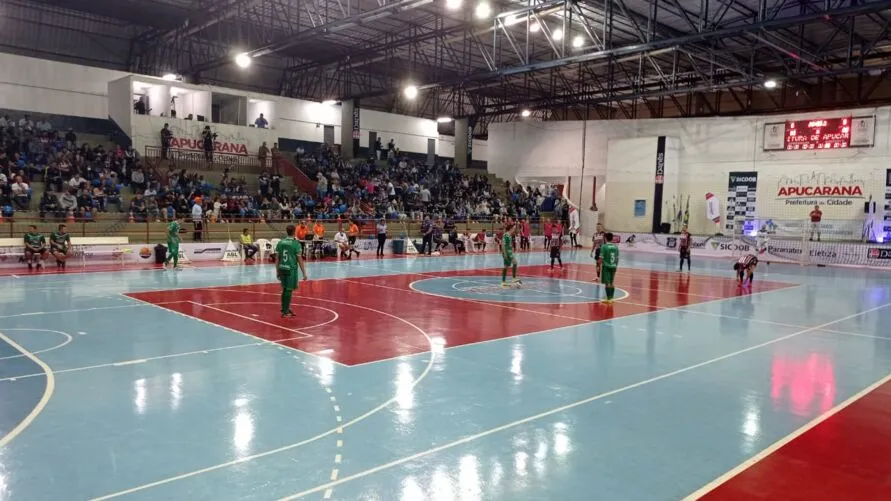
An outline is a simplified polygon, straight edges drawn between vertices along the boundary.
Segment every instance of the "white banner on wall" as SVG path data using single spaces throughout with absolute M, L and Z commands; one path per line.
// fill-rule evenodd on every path
M 256 155 L 263 141 L 270 148 L 278 139 L 270 129 L 201 122 L 176 118 L 141 115 L 132 115 L 132 138 L 135 149 L 142 154 L 146 146 L 161 147 L 160 132 L 166 123 L 172 133 L 171 150 L 201 154 L 204 150 L 202 136 L 205 126 L 210 125 L 210 130 L 217 135 L 214 142 L 214 156 L 239 156 Z
M 836 243 L 814 243 L 797 239 L 781 240 L 761 240 L 751 237 L 737 238 L 692 236 L 693 255 L 718 258 L 734 258 L 746 253 L 758 254 L 762 261 L 793 263 L 805 262 L 817 265 L 852 265 L 882 267 L 891 267 L 891 247 L 874 244 Z M 677 236 L 658 234 L 634 234 L 633 246 L 626 243 L 633 234 L 621 233 L 621 248 L 649 252 L 673 254 L 677 252 Z

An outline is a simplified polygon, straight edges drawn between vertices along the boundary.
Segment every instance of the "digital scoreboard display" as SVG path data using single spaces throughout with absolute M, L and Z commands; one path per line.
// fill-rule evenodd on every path
M 852 118 L 848 117 L 838 118 L 816 119 L 793 121 L 785 122 L 784 149 L 788 151 L 828 149 L 839 149 L 851 147 Z

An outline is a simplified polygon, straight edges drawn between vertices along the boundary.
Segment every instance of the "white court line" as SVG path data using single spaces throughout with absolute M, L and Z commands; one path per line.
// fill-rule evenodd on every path
M 649 384 L 682 374 L 746 353 L 823 328 L 890 306 L 891 302 L 882 305 L 840 318 L 836 320 L 802 330 L 765 342 L 729 353 L 718 357 L 673 371 L 617 389 L 609 391 L 558 407 L 499 426 L 405 457 L 344 477 L 280 499 L 280 501 L 288 501 L 300 498 L 354 480 L 440 452 L 484 437 L 581 406 Z
M 12 318 L 29 316 L 69 313 L 74 313 L 91 311 L 113 309 L 117 309 L 135 307 L 146 306 L 147 302 L 143 304 L 131 304 L 100 307 L 94 307 L 78 309 L 62 310 L 39 312 L 31 312 L 0 316 L 0 319 Z
M 304 327 L 300 327 L 300 331 L 321 327 L 335 322 L 339 319 L 339 315 L 335 310 L 313 305 L 300 304 L 299 307 L 314 308 L 323 310 L 333 314 L 332 318 L 324 322 Z M 207 303 L 203 306 L 234 305 L 242 305 L 246 304 L 253 305 L 259 304 L 270 305 L 278 305 L 281 303 L 275 302 L 224 302 L 220 303 Z
M 165 311 L 173 313 L 184 318 L 199 322 L 243 336 L 258 340 L 263 344 L 275 344 L 279 347 L 306 355 L 313 358 L 329 361 L 343 367 L 347 366 L 330 358 L 319 356 L 313 353 L 307 352 L 294 347 L 281 344 L 283 341 L 305 339 L 305 337 L 291 338 L 284 340 L 272 341 L 247 333 L 219 324 L 177 311 L 163 306 L 163 305 L 168 304 L 193 303 L 191 301 L 172 301 L 168 302 L 152 303 L 133 297 L 122 294 L 123 296 L 146 305 L 152 306 Z M 214 290 L 221 291 L 236 292 L 243 294 L 251 291 L 241 291 L 218 288 Z M 299 333 L 304 336 L 307 334 Z M 199 305 L 201 303 L 194 303 Z
M 580 321 L 586 323 L 596 322 L 615 319 L 607 319 L 595 320 L 588 318 L 575 317 L 532 310 L 486 301 L 440 295 L 418 290 L 410 285 L 410 289 L 400 288 L 346 279 L 342 281 L 406 292 L 415 292 L 443 298 L 461 300 L 488 306 L 493 306 L 544 315 Z M 805 329 L 809 326 L 756 319 L 751 319 L 687 309 L 688 307 L 709 304 L 719 301 L 715 300 L 695 304 L 672 307 L 663 307 L 652 305 L 647 305 L 626 301 L 622 303 L 650 308 L 655 308 L 659 311 L 672 310 L 685 313 L 757 323 L 762 324 L 779 326 L 797 329 Z M 871 338 L 891 341 L 891 337 L 887 337 L 854 332 L 825 329 L 819 331 L 842 335 Z M 769 290 L 760 293 L 787 290 L 791 288 Z M 748 296 L 734 296 L 729 298 L 723 298 L 723 300 L 738 298 Z M 638 314 L 631 314 L 618 318 L 623 318 Z M 376 363 L 380 361 L 375 361 L 367 363 Z
M 682 307 L 669 307 L 661 309 L 654 309 L 613 318 L 607 318 L 595 320 L 587 319 L 576 325 L 556 327 L 539 331 L 513 335 L 508 337 L 491 339 L 458 345 L 445 348 L 448 350 L 452 350 L 465 348 L 483 344 L 511 341 L 523 337 L 549 333 L 565 329 L 570 329 L 584 327 L 605 322 L 611 322 L 639 316 L 649 315 L 666 311 L 678 310 Z M 751 293 L 746 296 L 735 296 L 704 302 L 698 304 L 712 304 L 735 300 L 745 297 L 788 291 L 790 289 L 775 289 Z M 386 362 L 405 357 L 405 355 L 356 364 L 350 366 L 356 367 Z M 427 352 L 420 352 L 409 356 L 417 356 L 425 354 Z M 485 303 L 494 306 L 501 306 L 496 303 Z M 357 282 L 367 285 L 372 285 L 362 282 Z M 408 292 L 406 289 L 399 289 Z
M 428 294 L 437 297 L 458 300 L 486 306 L 494 306 L 506 309 L 510 309 L 549 316 L 585 322 L 590 322 L 590 319 L 557 314 L 548 312 L 531 310 L 496 302 L 489 302 L 474 299 L 432 294 Z M 402 292 L 424 294 L 428 293 L 411 289 L 401 288 L 347 279 L 342 280 L 346 282 L 392 290 Z
M 398 401 L 399 397 L 395 396 L 350 421 L 339 423 L 336 427 L 304 440 L 274 449 L 244 457 L 234 460 L 170 477 L 92 499 L 89 501 L 101 501 L 141 491 L 155 487 L 257 459 L 297 448 L 335 434 L 342 434 L 345 429 L 367 419 L 383 410 Z M 425 379 L 435 365 L 436 357 L 432 340 L 428 333 L 413 323 L 395 315 L 379 310 L 367 307 L 333 300 L 307 297 L 306 299 L 344 305 L 377 313 L 394 319 L 407 325 L 421 334 L 428 341 L 430 357 L 424 369 L 419 376 L 399 392 L 412 391 Z M 216 289 L 223 292 L 246 293 L 278 296 L 279 294 L 256 291 L 246 291 L 226 289 Z M 325 389 L 330 393 L 330 388 Z
M 9 443 L 26 429 L 37 417 L 41 413 L 48 403 L 54 391 L 55 385 L 55 379 L 53 371 L 47 364 L 4 334 L 0 331 L 0 339 L 19 351 L 42 369 L 47 378 L 43 395 L 36 405 L 22 421 L 0 439 L 0 451 Z
M 51 333 L 60 334 L 66 338 L 63 342 L 52 347 L 41 350 L 30 352 L 34 355 L 49 352 L 63 347 L 72 342 L 73 338 L 71 335 L 61 331 L 45 329 L 19 328 L 4 328 L 3 332 L 16 331 L 52 332 Z M 0 361 L 9 359 L 25 357 L 24 353 L 17 355 L 13 355 L 4 357 L 0 357 Z
M 846 408 L 852 404 L 891 380 L 891 374 L 889 374 L 828 411 L 809 422 L 739 465 L 686 497 L 682 501 L 692 501 L 697 500 L 756 464 L 786 445 Z
M 206 354 L 214 352 L 262 345 L 271 343 L 252 342 L 244 344 L 190 351 L 139 359 L 142 362 L 146 362 L 195 355 Z M 127 365 L 129 361 L 119 361 L 72 368 L 56 370 L 54 373 L 56 375 L 73 372 L 77 372 L 95 369 Z M 44 372 L 8 377 L 0 379 L 0 382 L 36 377 L 45 376 Z
M 206 308 L 219 312 L 268 326 L 294 333 L 299 334 L 304 337 L 297 339 L 305 339 L 315 337 L 310 334 L 305 333 L 298 330 L 289 328 L 254 318 L 249 317 L 212 306 L 192 301 L 186 301 L 187 303 Z

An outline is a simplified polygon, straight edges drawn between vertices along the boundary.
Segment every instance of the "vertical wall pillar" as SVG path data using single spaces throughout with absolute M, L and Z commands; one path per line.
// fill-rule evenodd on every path
M 351 100 L 342 102 L 341 115 L 341 155 L 346 161 L 356 157 L 359 149 L 360 127 L 360 109 L 358 100 Z
M 454 162 L 454 165 L 460 169 L 469 168 L 472 156 L 472 133 L 470 118 L 459 118 L 455 120 Z

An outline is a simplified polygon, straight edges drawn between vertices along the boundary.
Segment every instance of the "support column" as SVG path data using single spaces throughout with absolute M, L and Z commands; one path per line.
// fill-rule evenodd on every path
M 455 166 L 460 169 L 465 169 L 470 167 L 472 158 L 472 121 L 468 118 L 459 118 L 455 120 L 454 162 Z
M 354 158 L 358 155 L 359 145 L 359 139 L 361 134 L 360 123 L 360 109 L 358 100 L 351 100 L 342 102 L 341 113 L 341 155 L 343 159 L 350 160 Z

